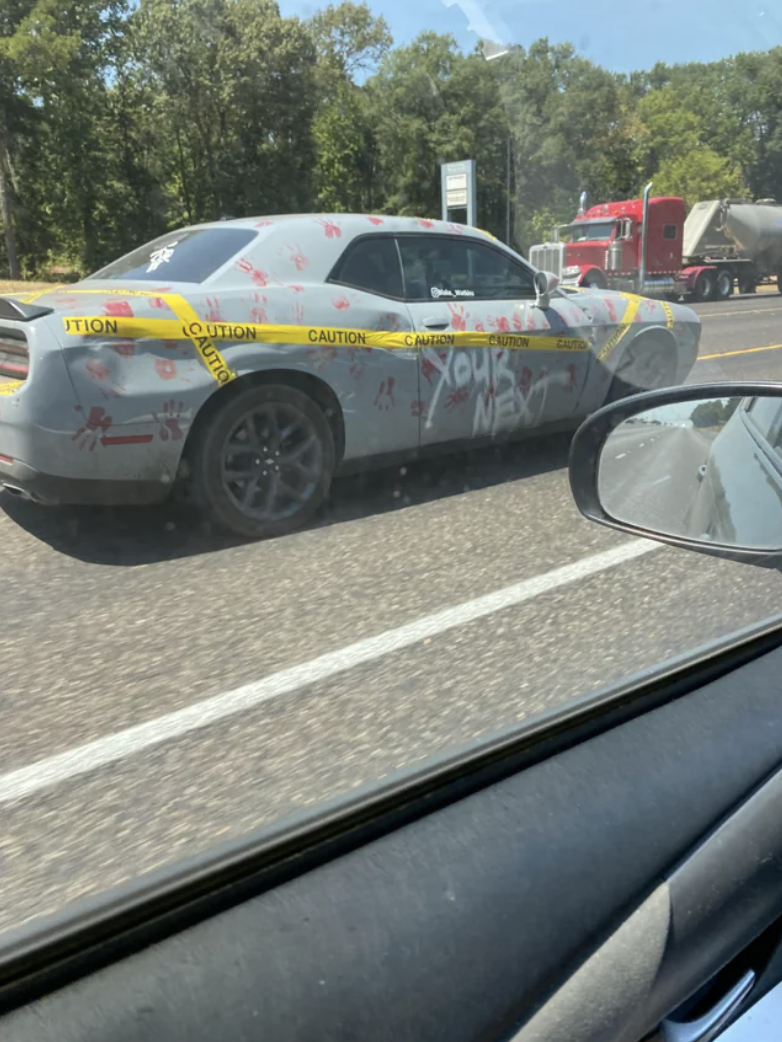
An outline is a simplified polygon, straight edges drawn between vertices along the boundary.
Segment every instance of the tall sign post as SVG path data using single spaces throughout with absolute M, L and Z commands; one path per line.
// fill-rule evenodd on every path
M 447 163 L 441 165 L 441 192 L 442 220 L 453 221 L 475 227 L 477 218 L 477 197 L 476 164 L 474 159 L 457 162 Z M 458 220 L 466 212 L 466 220 Z

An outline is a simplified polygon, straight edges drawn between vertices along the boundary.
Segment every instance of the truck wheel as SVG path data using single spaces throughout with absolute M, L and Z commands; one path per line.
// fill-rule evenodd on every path
M 715 286 L 715 281 L 711 272 L 701 272 L 696 281 L 693 294 L 695 302 L 701 302 L 710 300 L 714 296 Z
M 298 528 L 312 518 L 328 492 L 335 467 L 335 446 L 331 428 L 322 410 L 309 396 L 287 385 L 253 385 L 227 398 L 197 433 L 191 459 L 192 491 L 196 502 L 206 515 L 222 529 L 243 537 L 262 538 L 285 534 Z
M 732 274 L 728 271 L 722 271 L 717 274 L 716 287 L 717 298 L 721 300 L 727 299 L 732 295 L 734 287 L 734 282 Z
M 595 271 L 587 273 L 581 285 L 586 288 L 603 289 L 607 288 L 606 280 L 602 273 Z
M 739 292 L 742 294 L 754 294 L 757 288 L 755 279 L 750 274 L 739 279 Z
M 614 372 L 606 398 L 606 403 L 612 402 L 636 393 L 668 387 L 675 385 L 677 368 L 677 359 L 675 348 L 669 343 L 647 337 L 632 343 L 626 348 Z

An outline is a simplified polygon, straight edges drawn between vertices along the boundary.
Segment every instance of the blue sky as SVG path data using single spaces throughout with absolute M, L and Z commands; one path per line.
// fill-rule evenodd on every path
M 407 43 L 424 29 L 453 34 L 464 51 L 473 50 L 478 34 L 491 35 L 500 43 L 519 43 L 526 46 L 541 36 L 574 43 L 581 54 L 614 71 L 648 68 L 660 59 L 667 62 L 708 61 L 741 51 L 764 50 L 782 43 L 782 0 L 749 0 L 743 4 L 732 0 L 489 0 L 368 0 L 372 11 L 385 17 L 398 44 Z M 279 0 L 282 14 L 307 17 L 324 4 L 311 0 Z

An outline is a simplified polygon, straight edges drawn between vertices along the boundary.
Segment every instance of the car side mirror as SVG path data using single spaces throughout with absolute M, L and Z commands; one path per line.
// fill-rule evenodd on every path
M 778 567 L 782 561 L 782 384 L 756 383 L 717 383 L 638 394 L 602 408 L 583 423 L 572 441 L 569 465 L 570 485 L 577 507 L 586 518 L 615 529 L 723 558 L 769 564 Z
M 536 295 L 536 299 L 535 306 L 544 310 L 550 308 L 550 296 L 557 288 L 559 284 L 559 277 L 550 272 L 540 271 L 535 271 L 534 284 Z

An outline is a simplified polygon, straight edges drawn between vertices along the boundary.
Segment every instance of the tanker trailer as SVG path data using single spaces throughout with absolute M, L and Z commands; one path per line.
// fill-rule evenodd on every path
M 691 289 L 696 299 L 725 299 L 732 293 L 735 280 L 740 293 L 753 293 L 759 282 L 779 275 L 782 264 L 782 207 L 773 200 L 764 200 L 754 203 L 728 199 L 704 201 L 695 204 L 686 219 L 683 234 L 683 269 L 698 273 Z

